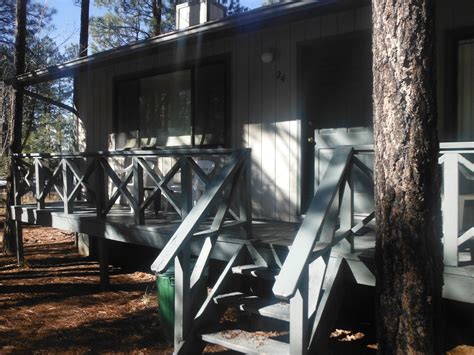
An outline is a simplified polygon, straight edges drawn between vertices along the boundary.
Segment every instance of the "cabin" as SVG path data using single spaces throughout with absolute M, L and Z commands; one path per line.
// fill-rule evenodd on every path
M 12 211 L 21 241 L 21 223 L 52 226 L 79 233 L 82 245 L 97 248 L 103 282 L 107 282 L 107 269 L 113 240 L 126 249 L 136 244 L 154 251 L 156 258 L 149 267 L 159 275 L 174 267 L 175 289 L 174 352 L 186 354 L 198 344 L 213 343 L 244 353 L 326 353 L 327 338 L 346 284 L 375 286 L 374 265 L 375 226 L 373 200 L 371 4 L 366 0 L 288 1 L 227 18 L 219 4 L 212 0 L 198 0 L 178 5 L 177 31 L 16 77 L 16 84 L 25 88 L 54 79 L 75 76 L 79 93 L 75 109 L 78 121 L 79 152 L 15 154 L 16 198 Z M 437 0 L 436 5 L 436 51 L 440 148 L 439 163 L 443 178 L 444 298 L 474 304 L 474 213 L 474 3 L 470 0 Z M 256 336 L 253 329 L 225 330 L 217 320 L 228 305 L 253 314 L 284 329 L 277 338 Z M 198 288 L 215 260 L 220 261 L 218 272 L 203 300 L 197 301 Z M 58 202 L 45 199 L 55 189 L 60 197 Z M 28 204 L 21 196 L 29 192 L 36 202 Z M 266 285 L 264 291 L 248 286 L 251 282 Z

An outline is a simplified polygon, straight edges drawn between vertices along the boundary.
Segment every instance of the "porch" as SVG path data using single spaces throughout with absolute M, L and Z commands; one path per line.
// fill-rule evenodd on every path
M 375 241 L 375 223 L 373 213 L 356 212 L 353 205 L 361 194 L 372 194 L 372 174 L 368 157 L 372 156 L 372 146 L 348 147 L 336 147 L 310 207 L 301 223 L 255 220 L 251 216 L 251 167 L 249 150 L 173 150 L 105 152 L 90 154 L 21 154 L 15 156 L 15 173 L 16 205 L 12 208 L 13 218 L 19 223 L 38 224 L 90 235 L 101 241 L 106 239 L 152 247 L 162 251 L 151 268 L 159 274 L 174 264 L 176 283 L 175 351 L 185 353 L 199 334 L 204 341 L 220 344 L 232 349 L 253 353 L 278 352 L 304 353 L 309 347 L 324 348 L 324 338 L 337 310 L 337 299 L 341 297 L 345 281 L 374 287 L 373 260 Z M 473 158 L 474 143 L 447 143 L 441 145 L 440 161 L 443 171 L 443 220 L 445 271 L 444 298 L 474 304 L 474 262 L 472 242 L 474 227 L 467 225 L 463 211 L 473 196 L 467 191 L 474 176 Z M 227 337 L 223 329 L 205 329 L 216 308 L 229 305 L 289 325 L 286 342 L 269 338 L 252 341 L 238 337 Z M 223 260 L 227 264 L 203 304 L 193 305 L 197 284 L 202 280 L 210 259 Z M 244 294 L 233 282 L 238 278 L 260 278 L 273 284 L 272 297 L 263 300 L 255 295 Z M 99 247 L 103 282 L 107 280 L 107 260 L 105 251 Z M 201 160 L 214 162 L 213 171 L 204 171 Z M 47 201 L 47 195 L 54 190 L 59 201 Z M 29 193 L 34 202 L 27 205 L 22 197 Z M 190 267 L 190 258 L 196 258 L 194 269 Z M 17 238 L 21 242 L 21 227 Z

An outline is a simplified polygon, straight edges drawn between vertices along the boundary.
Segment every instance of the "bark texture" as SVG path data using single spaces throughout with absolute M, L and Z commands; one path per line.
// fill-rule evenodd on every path
M 80 48 L 79 53 L 79 57 L 86 57 L 88 53 L 89 26 L 89 16 L 90 0 L 81 0 L 81 8 L 80 31 L 80 35 L 79 44 Z
M 152 34 L 153 36 L 157 36 L 161 34 L 161 30 L 162 18 L 161 20 L 162 14 L 162 0 L 152 0 L 152 13 L 153 17 L 152 30 Z
M 17 0 L 16 9 L 16 24 L 15 53 L 14 58 L 15 74 L 18 75 L 25 72 L 26 27 L 26 6 L 27 0 Z M 13 95 L 13 116 L 10 122 L 13 129 L 11 134 L 8 153 L 11 158 L 12 153 L 21 153 L 22 137 L 23 92 L 23 87 L 15 87 Z M 15 237 L 15 225 L 11 217 L 10 208 L 14 203 L 13 179 L 12 160 L 10 160 L 10 172 L 7 178 L 7 195 L 3 241 L 3 252 L 7 254 L 12 254 L 17 251 Z
M 434 24 L 433 3 L 429 0 L 374 0 L 372 4 L 373 16 L 374 131 L 375 139 L 376 218 L 378 227 L 376 248 L 377 284 L 377 326 L 379 354 L 439 354 L 441 343 L 439 318 L 441 313 L 442 259 L 440 236 L 440 202 L 438 168 L 439 143 L 437 136 L 434 63 Z

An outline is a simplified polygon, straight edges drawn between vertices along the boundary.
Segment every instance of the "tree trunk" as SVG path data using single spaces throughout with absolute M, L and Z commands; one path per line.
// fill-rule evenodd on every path
M 379 354 L 438 354 L 441 348 L 440 324 L 442 277 L 443 268 L 440 238 L 440 200 L 438 166 L 439 143 L 437 135 L 434 64 L 434 23 L 433 4 L 431 0 L 405 0 L 401 1 L 374 0 L 372 4 L 373 16 L 374 131 L 375 137 L 375 189 L 377 232 L 376 252 L 377 280 L 376 292 L 377 326 Z
M 162 0 L 152 0 L 152 5 L 153 23 L 152 27 L 153 31 L 153 36 L 157 36 L 161 34 L 161 28 L 162 4 Z
M 89 18 L 90 0 L 81 0 L 81 12 L 80 27 L 79 50 L 79 57 L 86 57 L 88 54 L 89 27 Z M 78 81 L 77 76 L 74 76 L 73 89 L 73 103 L 75 108 L 78 109 Z M 79 138 L 80 136 L 79 132 L 80 122 L 80 118 L 76 116 L 76 132 L 77 142 L 79 142 Z M 76 144 L 79 146 L 79 143 Z
M 26 6 L 27 0 L 17 0 L 16 7 L 16 26 L 15 49 L 15 55 L 14 59 L 15 73 L 17 75 L 24 73 L 25 69 L 26 28 Z M 15 237 L 15 224 L 11 217 L 10 207 L 14 204 L 13 177 L 13 163 L 11 158 L 10 163 L 9 175 L 7 179 L 7 199 L 5 215 L 5 220 L 3 240 L 3 252 L 11 255 L 17 251 Z M 13 98 L 14 102 L 13 117 L 10 121 L 13 128 L 8 151 L 10 157 L 15 153 L 21 152 L 22 134 L 23 90 L 22 86 L 17 86 L 14 91 Z
M 80 28 L 79 51 L 79 57 L 83 57 L 87 56 L 88 52 L 89 25 L 89 16 L 90 0 L 81 0 L 81 11 Z

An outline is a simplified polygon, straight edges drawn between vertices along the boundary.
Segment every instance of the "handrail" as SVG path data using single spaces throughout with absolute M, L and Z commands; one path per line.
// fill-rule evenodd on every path
M 440 150 L 440 154 L 447 153 L 474 153 L 474 142 L 441 142 L 439 145 Z M 366 145 L 357 145 L 353 146 L 355 153 L 367 153 L 374 152 L 374 144 L 368 144 Z
M 55 158 L 59 159 L 64 158 L 82 158 L 105 157 L 132 157 L 151 156 L 155 157 L 190 156 L 228 155 L 234 153 L 237 149 L 218 148 L 214 149 L 184 148 L 177 149 L 161 149 L 139 150 L 128 150 L 106 151 L 85 152 L 75 153 L 14 153 L 13 158 Z
M 160 273 L 167 269 L 177 255 L 186 245 L 210 209 L 226 187 L 232 182 L 234 176 L 241 167 L 245 160 L 245 154 L 241 151 L 237 151 L 231 156 L 229 160 L 214 179 L 212 183 L 197 203 L 180 225 L 152 265 L 150 269 L 156 273 Z M 222 218 L 226 215 L 224 211 Z M 226 207 L 228 208 L 228 203 Z
M 327 250 L 333 246 L 334 235 L 330 236 L 323 235 L 326 220 L 331 213 L 334 201 L 337 194 L 340 190 L 350 166 L 354 155 L 354 149 L 349 146 L 342 146 L 336 148 L 325 174 L 308 210 L 301 226 L 298 231 L 292 246 L 273 288 L 273 292 L 277 297 L 288 300 L 295 295 L 297 288 L 306 265 L 311 259 L 315 245 L 319 242 L 327 243 L 324 249 Z

